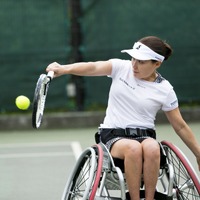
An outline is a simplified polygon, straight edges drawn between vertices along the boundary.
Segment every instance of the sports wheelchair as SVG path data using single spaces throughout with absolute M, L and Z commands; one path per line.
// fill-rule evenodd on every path
M 94 200 L 117 200 L 121 199 L 123 200 L 130 199 L 126 183 L 123 165 L 123 160 L 117 159 L 113 159 L 103 142 L 87 148 L 80 156 L 67 182 L 63 193 L 62 200 L 72 200 L 78 199 L 87 200 L 85 199 Z M 160 143 L 162 153 L 160 167 L 155 195 L 154 199 L 159 200 L 172 200 L 176 199 L 181 200 L 200 200 L 200 182 L 197 175 L 188 160 L 180 150 L 173 144 L 167 141 L 163 141 Z M 145 199 L 145 187 L 141 179 L 140 198 Z

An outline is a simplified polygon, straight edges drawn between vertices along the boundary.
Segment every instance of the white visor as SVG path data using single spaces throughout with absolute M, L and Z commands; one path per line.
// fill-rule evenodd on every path
M 157 53 L 152 50 L 147 46 L 140 42 L 136 42 L 133 47 L 133 49 L 124 50 L 120 51 L 123 53 L 125 52 L 127 53 L 132 57 L 139 60 L 156 60 L 162 62 L 163 62 L 163 61 L 165 57 Z

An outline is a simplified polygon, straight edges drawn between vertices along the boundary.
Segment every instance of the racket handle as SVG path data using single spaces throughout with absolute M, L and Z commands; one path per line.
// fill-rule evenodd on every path
M 54 76 L 54 71 L 49 71 L 47 75 L 47 77 L 48 77 L 52 80 Z

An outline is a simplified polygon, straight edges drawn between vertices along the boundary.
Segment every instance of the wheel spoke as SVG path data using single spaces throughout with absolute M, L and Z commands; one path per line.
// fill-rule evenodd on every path
M 163 146 L 165 150 L 167 157 L 168 162 L 173 166 L 174 174 L 174 181 L 173 186 L 176 192 L 176 198 L 179 200 L 198 200 L 199 198 L 199 194 L 196 186 L 191 177 L 192 175 L 193 177 L 193 171 L 190 167 L 186 160 L 184 160 L 184 156 L 182 154 L 175 146 L 171 145 L 168 146 L 168 143 L 164 143 Z

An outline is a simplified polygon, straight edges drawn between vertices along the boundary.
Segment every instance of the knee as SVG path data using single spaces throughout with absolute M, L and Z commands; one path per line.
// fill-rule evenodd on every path
M 153 158 L 154 160 L 160 158 L 160 147 L 157 141 L 155 140 L 151 140 L 153 141 L 146 142 L 143 146 L 143 151 L 144 157 Z
M 127 144 L 125 152 L 125 157 L 135 158 L 142 157 L 142 146 L 139 142 L 135 142 L 133 143 Z

